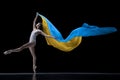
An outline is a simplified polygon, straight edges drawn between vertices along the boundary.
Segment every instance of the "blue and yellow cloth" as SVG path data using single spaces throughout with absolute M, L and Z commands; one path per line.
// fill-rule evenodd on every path
M 55 39 L 53 38 L 46 38 L 47 44 L 52 46 L 62 51 L 67 52 L 71 51 L 80 45 L 81 41 L 82 41 L 82 37 L 86 37 L 93 36 L 103 35 L 115 32 L 118 30 L 114 27 L 99 27 L 91 25 L 89 25 L 86 23 L 85 22 L 82 26 L 75 29 L 70 33 L 66 39 L 65 40 L 61 34 L 57 29 L 47 18 L 40 14 L 39 15 L 42 19 L 42 21 L 43 31 L 47 34 L 55 37 Z

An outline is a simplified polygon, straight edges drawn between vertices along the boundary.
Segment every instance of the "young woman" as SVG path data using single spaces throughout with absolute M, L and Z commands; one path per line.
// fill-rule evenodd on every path
M 38 13 L 36 13 L 36 17 L 34 18 L 33 25 L 33 29 L 30 36 L 29 42 L 23 45 L 22 46 L 15 49 L 11 49 L 4 52 L 5 55 L 10 54 L 13 52 L 19 52 L 26 48 L 29 48 L 30 51 L 33 59 L 33 71 L 36 72 L 36 67 L 37 69 L 36 62 L 36 58 L 35 51 L 36 39 L 37 35 L 41 34 L 42 35 L 49 38 L 54 38 L 54 37 L 46 34 L 41 30 L 39 28 L 41 25 L 42 24 L 38 22 L 36 25 L 36 21 L 38 17 Z

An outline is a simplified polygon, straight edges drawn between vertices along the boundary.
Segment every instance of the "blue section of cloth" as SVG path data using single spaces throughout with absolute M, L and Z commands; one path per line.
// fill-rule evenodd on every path
M 115 32 L 118 30 L 114 27 L 100 27 L 92 25 L 86 24 L 88 23 L 83 23 L 83 25 L 71 31 L 71 32 L 65 40 L 62 35 L 52 23 L 45 17 L 40 14 L 39 15 L 39 16 L 45 18 L 48 25 L 48 27 L 49 31 L 52 36 L 56 37 L 56 41 L 57 40 L 61 42 L 67 42 L 76 37 L 81 37 L 79 36 L 83 37 L 96 36 L 103 35 Z

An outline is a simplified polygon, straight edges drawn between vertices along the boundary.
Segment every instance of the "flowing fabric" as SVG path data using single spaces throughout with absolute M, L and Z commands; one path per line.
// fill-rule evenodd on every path
M 53 38 L 45 38 L 47 42 L 47 44 L 52 46 L 62 51 L 67 52 L 71 51 L 80 45 L 81 41 L 82 41 L 82 37 L 86 37 L 93 36 L 103 35 L 115 32 L 118 30 L 114 27 L 101 27 L 101 28 L 96 26 L 90 25 L 89 25 L 86 23 L 85 22 L 82 26 L 75 29 L 70 33 L 66 39 L 65 40 L 61 34 L 57 29 L 47 18 L 40 14 L 39 15 L 42 19 L 42 23 L 43 31 L 47 34 L 55 37 L 55 39 Z

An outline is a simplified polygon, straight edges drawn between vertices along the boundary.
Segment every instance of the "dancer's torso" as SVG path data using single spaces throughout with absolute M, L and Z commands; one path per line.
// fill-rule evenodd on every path
M 36 36 L 39 34 L 40 30 L 38 29 L 34 29 L 31 33 L 30 37 L 29 42 L 36 42 Z

